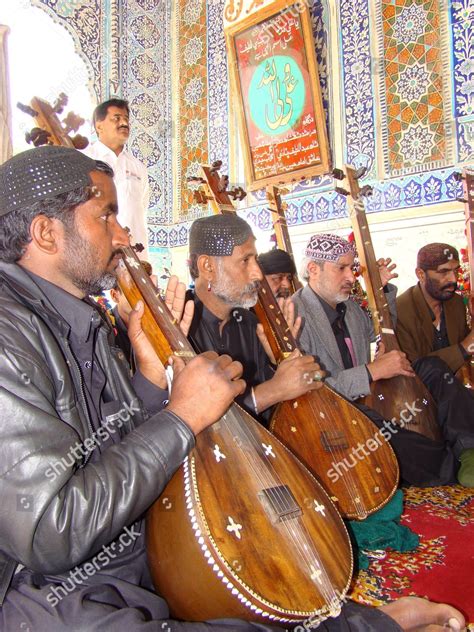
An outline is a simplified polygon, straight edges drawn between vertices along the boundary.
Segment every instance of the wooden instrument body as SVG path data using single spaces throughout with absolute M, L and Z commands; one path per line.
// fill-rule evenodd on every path
M 278 406 L 271 419 L 270 429 L 303 463 L 319 480 L 342 515 L 348 519 L 361 520 L 383 507 L 393 497 L 398 485 L 399 471 L 396 457 L 390 445 L 376 426 L 358 409 L 325 384 L 319 391 L 312 391 L 296 400 L 283 402 Z
M 149 512 L 147 527 L 147 548 L 152 575 L 158 592 L 165 597 L 174 616 L 181 619 L 198 620 L 236 616 L 253 621 L 296 622 L 318 615 L 324 618 L 338 611 L 351 579 L 352 557 L 349 539 L 343 523 L 334 505 L 315 479 L 278 440 L 234 403 L 219 421 L 198 435 L 195 447 Z M 119 271 L 119 284 L 133 308 L 140 299 L 146 303 L 142 326 L 164 365 L 173 352 L 187 360 L 195 354 L 129 247 L 122 251 L 129 272 Z
M 474 361 L 471 357 L 471 359 L 466 361 L 455 374 L 456 378 L 459 379 L 466 388 L 474 388 Z
M 200 620 L 232 616 L 252 621 L 297 622 L 319 614 L 324 618 L 328 617 L 327 598 L 311 576 L 322 568 L 339 599 L 347 592 L 352 572 L 350 544 L 343 524 L 328 496 L 298 461 L 267 431 L 248 415 L 240 411 L 246 418 L 247 428 L 242 436 L 251 437 L 258 455 L 244 443 L 240 444 L 239 431 L 227 415 L 219 422 L 199 435 L 195 448 L 161 496 L 172 504 L 168 512 L 158 500 L 148 513 L 147 527 L 149 560 L 155 585 L 170 605 L 172 615 L 189 620 Z M 271 459 L 272 474 L 289 487 L 301 512 L 301 516 L 274 523 L 271 512 L 267 513 L 262 503 L 268 472 L 259 464 Z M 317 554 L 303 551 L 303 546 L 313 547 Z
M 355 406 L 328 386 L 324 384 L 320 389 L 311 391 L 295 400 L 280 403 L 273 414 L 269 428 L 306 466 L 320 481 L 343 516 L 353 519 L 363 519 L 386 504 L 396 491 L 399 477 L 398 463 L 392 448 L 372 421 Z M 264 278 L 255 310 L 263 326 L 275 357 L 280 360 L 297 346 L 293 337 L 266 280 Z
M 395 376 L 389 379 L 373 381 L 371 385 L 371 395 L 365 398 L 365 403 L 387 419 L 407 429 L 424 435 L 435 440 L 441 440 L 441 433 L 437 419 L 436 405 L 429 391 L 418 377 Z M 400 349 L 395 333 L 389 308 L 384 291 L 362 200 L 354 169 L 346 165 L 346 174 L 350 190 L 350 216 L 359 258 L 373 320 L 375 333 L 379 336 L 385 347 L 385 352 Z M 402 413 L 413 405 L 420 411 L 410 417 Z

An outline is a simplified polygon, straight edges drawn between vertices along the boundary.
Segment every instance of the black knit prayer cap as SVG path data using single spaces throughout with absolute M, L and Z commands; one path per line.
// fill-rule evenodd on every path
M 442 243 L 432 243 L 426 245 L 419 250 L 417 257 L 417 268 L 424 270 L 435 270 L 438 266 L 454 260 L 459 262 L 459 254 L 456 248 L 448 244 Z
M 277 248 L 259 255 L 258 260 L 265 275 L 278 274 L 284 273 L 289 274 L 296 274 L 296 268 L 292 257 L 286 252 Z
M 226 213 L 222 215 L 212 215 L 195 220 L 191 226 L 189 238 L 189 249 L 190 255 L 231 256 L 235 246 L 243 244 L 253 235 L 251 227 L 247 222 L 235 214 Z
M 25 208 L 40 200 L 52 199 L 62 193 L 67 193 L 84 186 L 93 185 L 89 173 L 96 169 L 97 162 L 75 149 L 59 146 L 51 146 L 47 145 L 22 152 L 0 165 L 0 216 L 5 215 L 13 211 Z

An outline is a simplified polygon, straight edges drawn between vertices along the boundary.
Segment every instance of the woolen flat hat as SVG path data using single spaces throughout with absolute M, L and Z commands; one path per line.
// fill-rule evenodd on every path
M 51 146 L 47 145 L 22 152 L 0 165 L 0 216 L 5 215 L 13 211 L 26 208 L 37 201 L 51 199 L 62 193 L 67 193 L 84 186 L 92 185 L 90 173 L 97 168 L 97 162 L 75 149 L 59 146 Z

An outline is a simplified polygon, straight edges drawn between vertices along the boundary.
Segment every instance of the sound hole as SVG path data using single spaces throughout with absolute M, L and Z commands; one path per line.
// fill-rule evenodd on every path
M 302 515 L 302 511 L 287 484 L 264 489 L 257 494 L 267 514 L 270 518 L 273 524 L 296 518 Z
M 335 449 L 347 449 L 348 445 L 344 431 L 331 431 L 330 433 L 326 431 L 321 431 L 321 439 L 322 445 L 325 451 L 329 452 Z

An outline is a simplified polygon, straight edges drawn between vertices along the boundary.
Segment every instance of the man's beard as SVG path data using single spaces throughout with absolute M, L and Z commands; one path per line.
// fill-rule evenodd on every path
M 277 293 L 276 296 L 276 298 L 284 298 L 284 299 L 288 298 L 291 294 L 291 292 L 289 288 L 280 288 Z
M 457 283 L 450 283 L 442 286 L 427 275 L 426 276 L 425 287 L 426 291 L 430 296 L 436 300 L 443 301 L 448 300 L 452 298 L 457 288 Z
M 248 309 L 254 306 L 258 299 L 258 291 L 260 288 L 260 282 L 256 281 L 248 284 L 241 288 L 237 287 L 229 275 L 223 269 L 222 261 L 217 263 L 217 269 L 218 273 L 216 282 L 214 282 L 212 289 L 215 295 L 226 304 L 232 307 Z
M 116 283 L 116 275 L 103 269 L 103 264 L 100 264 L 97 250 L 90 245 L 89 242 L 79 235 L 74 224 L 72 227 L 65 226 L 65 244 L 62 268 L 69 278 L 72 283 L 86 296 L 99 294 L 103 291 L 112 289 Z M 118 253 L 114 251 L 109 261 L 109 264 Z

